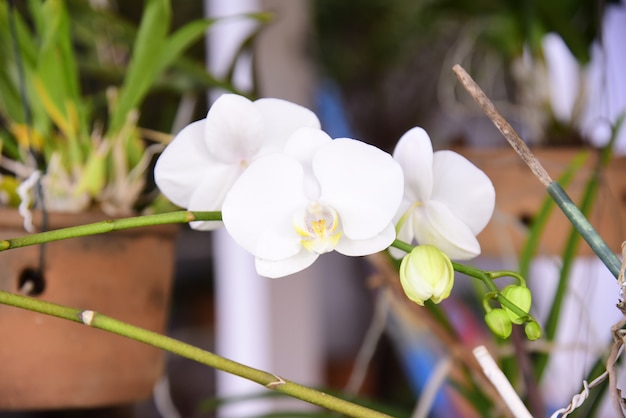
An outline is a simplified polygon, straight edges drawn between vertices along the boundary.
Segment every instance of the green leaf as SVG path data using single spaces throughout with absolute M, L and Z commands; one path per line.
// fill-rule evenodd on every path
M 16 41 L 25 72 L 30 71 L 34 64 L 36 55 L 36 47 L 32 41 L 32 37 L 21 16 L 15 9 L 9 10 L 7 2 L 1 2 L 0 7 L 0 44 L 5 45 L 0 50 L 0 60 L 3 64 L 0 68 L 0 112 L 10 121 L 21 123 L 25 122 L 24 108 L 19 88 L 19 76 L 14 45 Z M 17 40 L 11 30 L 11 23 L 14 24 Z
M 44 32 L 45 27 L 46 23 L 46 19 L 44 11 L 45 5 L 45 1 L 39 0 L 28 0 L 28 9 L 30 13 L 30 17 L 32 20 L 34 25 L 35 31 L 40 33 Z
M 215 22 L 215 19 L 202 19 L 200 20 L 196 20 L 189 23 L 179 29 L 167 39 L 162 51 L 160 63 L 158 70 L 160 72 L 164 70 L 180 57 L 183 52 L 190 46 L 201 38 L 209 27 Z
M 79 81 L 79 75 L 74 54 L 68 14 L 61 0 L 49 0 L 45 2 L 43 11 L 47 17 L 45 26 L 41 34 L 42 42 L 38 58 L 38 74 L 54 100 L 58 101 L 57 106 L 61 108 L 65 107 L 64 101 L 69 101 L 78 104 L 80 100 Z
M 128 112 L 137 107 L 158 75 L 164 45 L 171 18 L 170 4 L 168 0 L 148 0 L 143 15 L 124 82 L 116 105 L 111 116 L 111 122 L 108 129 L 108 134 L 113 134 L 120 130 L 125 123 Z
M 17 188 L 19 187 L 19 181 L 13 177 L 9 176 L 0 176 L 0 204 L 5 205 L 11 207 L 16 207 L 20 204 L 21 200 L 17 192 Z
M 62 0 L 48 0 L 44 3 L 43 10 L 44 18 L 41 36 L 41 46 L 37 61 L 36 79 L 39 84 L 36 92 L 40 94 L 43 88 L 49 98 L 47 110 L 55 109 L 55 119 L 58 126 L 66 137 L 70 162 L 71 167 L 83 163 L 83 154 L 79 141 L 80 126 L 84 124 L 82 100 L 79 87 L 79 75 L 74 54 L 68 13 Z M 59 124 L 62 119 L 63 123 Z

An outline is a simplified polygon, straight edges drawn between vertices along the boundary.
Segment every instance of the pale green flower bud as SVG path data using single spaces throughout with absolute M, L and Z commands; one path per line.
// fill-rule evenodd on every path
M 541 327 L 539 325 L 536 321 L 529 321 L 525 326 L 525 333 L 528 339 L 533 341 L 538 339 L 541 337 L 542 333 Z
M 420 245 L 413 248 L 413 250 L 403 258 L 400 268 L 400 278 L 402 286 L 407 297 L 418 304 L 423 306 L 426 300 L 431 299 L 434 303 L 438 303 L 449 296 L 454 282 L 454 270 L 449 257 L 436 247 L 429 245 Z
M 527 314 L 531 306 L 532 296 L 530 291 L 526 286 L 510 285 L 501 290 L 501 294 Z M 527 321 L 520 317 L 512 311 L 505 307 L 504 308 L 509 316 L 511 321 L 516 324 L 521 324 Z
M 503 309 L 493 309 L 485 314 L 485 321 L 490 329 L 495 335 L 504 339 L 510 337 L 512 330 L 512 323 L 510 318 L 507 312 Z

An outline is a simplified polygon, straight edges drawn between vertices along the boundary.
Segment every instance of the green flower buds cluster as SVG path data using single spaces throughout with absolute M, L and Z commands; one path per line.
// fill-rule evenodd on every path
M 490 308 L 487 303 L 485 306 L 487 310 L 485 317 L 485 321 L 494 334 L 502 338 L 508 338 L 512 331 L 512 325 L 515 324 L 519 325 L 526 324 L 524 330 L 528 339 L 535 340 L 541 337 L 541 329 L 539 325 L 529 314 L 532 300 L 532 296 L 530 291 L 526 286 L 520 285 L 508 285 L 499 293 L 521 310 L 524 315 L 515 312 L 506 306 L 499 308 Z
M 449 296 L 453 286 L 454 280 L 454 270 L 450 258 L 435 246 L 429 245 L 420 245 L 413 248 L 413 250 L 403 258 L 399 271 L 401 284 L 405 293 L 409 299 L 420 305 L 424 305 L 425 301 L 431 299 L 434 303 L 438 303 Z

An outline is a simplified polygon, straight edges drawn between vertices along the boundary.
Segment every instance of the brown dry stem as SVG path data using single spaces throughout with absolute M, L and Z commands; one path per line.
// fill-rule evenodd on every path
M 455 74 L 463 86 L 468 92 L 506 139 L 519 156 L 528 166 L 541 183 L 547 188 L 553 181 L 547 172 L 514 129 L 498 111 L 492 102 L 478 85 L 466 71 L 458 64 L 453 67 Z

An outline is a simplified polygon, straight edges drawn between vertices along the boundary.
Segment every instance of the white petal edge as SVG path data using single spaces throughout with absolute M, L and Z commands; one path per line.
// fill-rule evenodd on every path
M 324 146 L 319 148 L 313 158 L 312 165 L 313 171 L 320 184 L 321 192 L 320 200 L 334 208 L 339 214 L 344 234 L 350 239 L 361 240 L 373 237 L 383 231 L 392 220 L 397 211 L 403 197 L 403 175 L 399 164 L 387 153 L 375 147 L 353 139 L 339 138 Z
M 431 198 L 443 203 L 462 221 L 470 228 L 475 235 L 482 231 L 492 217 L 495 207 L 495 189 L 489 177 L 481 170 L 463 156 L 453 151 L 437 151 L 434 156 L 433 166 L 434 186 Z
M 307 108 L 285 100 L 274 98 L 263 98 L 255 101 L 254 106 L 259 111 L 265 121 L 264 148 L 271 151 L 276 150 L 281 150 L 288 139 L 294 132 L 300 128 L 305 127 L 320 129 L 321 125 L 319 120 L 313 111 Z
M 229 191 L 223 204 L 222 213 L 223 222 L 228 232 L 237 243 L 256 257 L 276 261 L 293 256 L 301 250 L 301 238 L 293 228 L 293 215 L 297 209 L 306 205 L 307 201 L 303 189 L 303 168 L 295 159 L 284 154 L 272 154 L 258 160 L 249 166 Z
M 342 237 L 335 248 L 335 251 L 348 256 L 362 256 L 376 253 L 387 249 L 393 242 L 396 236 L 395 229 L 391 222 L 383 231 L 374 237 L 362 240 L 353 240 L 346 237 Z
M 203 119 L 192 123 L 179 132 L 161 154 L 157 160 L 154 171 L 154 177 L 158 188 L 171 202 L 186 209 L 199 181 L 207 175 L 212 176 L 211 170 L 214 165 L 220 163 L 211 155 L 204 142 L 204 130 L 205 120 Z
M 303 270 L 312 265 L 319 256 L 318 254 L 314 254 L 304 249 L 295 255 L 285 259 L 274 261 L 257 258 L 255 260 L 255 266 L 257 273 L 261 276 L 269 278 L 279 278 L 293 274 Z
M 416 201 L 425 201 L 430 199 L 433 183 L 433 150 L 430 138 L 424 129 L 418 127 L 414 127 L 408 131 L 401 137 L 396 146 L 393 153 L 393 157 L 400 165 L 403 171 L 405 180 L 405 196 L 409 199 Z
M 468 260 L 480 255 L 480 245 L 471 230 L 444 205 L 436 201 L 431 200 L 420 207 L 416 208 L 413 217 L 413 223 L 415 238 L 419 244 L 429 244 L 438 248 L 452 259 L 459 260 Z

